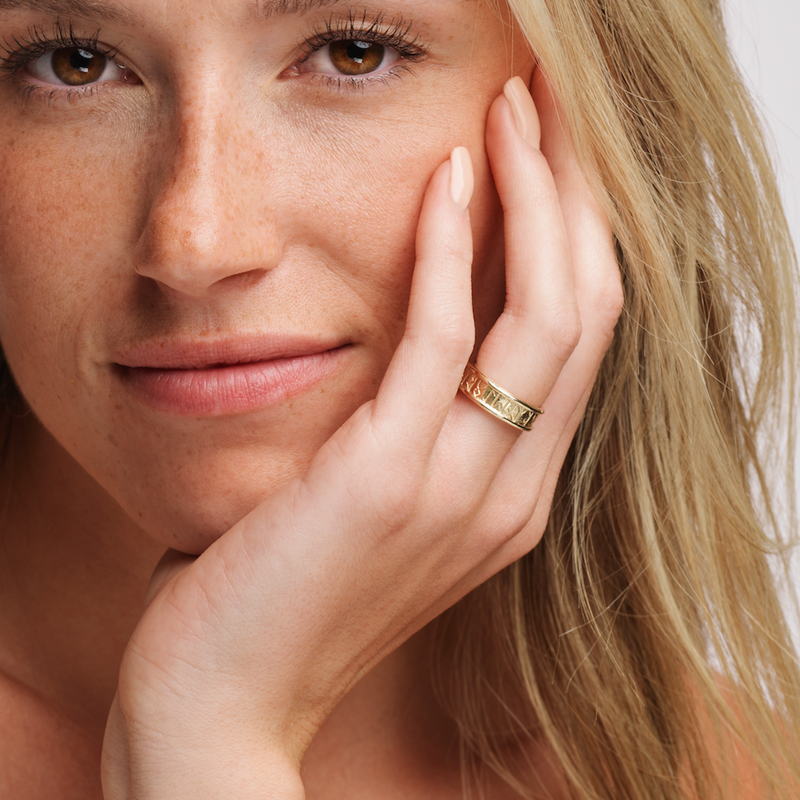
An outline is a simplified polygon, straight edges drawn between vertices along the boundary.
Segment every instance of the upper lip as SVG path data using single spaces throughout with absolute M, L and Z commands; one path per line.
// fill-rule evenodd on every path
M 120 349 L 112 360 L 120 366 L 130 368 L 193 370 L 227 366 L 314 355 L 336 349 L 346 343 L 339 340 L 309 337 L 305 335 L 267 334 L 244 335 L 237 334 L 227 337 L 219 337 L 212 340 L 181 338 L 160 339 L 134 344 Z

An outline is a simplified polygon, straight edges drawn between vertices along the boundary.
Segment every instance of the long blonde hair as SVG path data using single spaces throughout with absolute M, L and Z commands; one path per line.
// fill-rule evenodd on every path
M 741 760 L 753 764 L 760 798 L 800 796 L 800 672 L 779 596 L 781 565 L 795 530 L 791 453 L 783 453 L 780 473 L 768 472 L 767 456 L 779 443 L 794 442 L 791 403 L 795 395 L 796 288 L 795 259 L 758 120 L 727 48 L 718 0 L 508 0 L 508 5 L 560 96 L 577 154 L 606 189 L 602 200 L 613 223 L 626 296 L 625 310 L 567 462 L 544 540 L 533 552 L 468 597 L 439 621 L 439 691 L 461 729 L 465 765 L 490 767 L 526 797 L 548 796 L 527 777 L 518 757 L 533 741 L 546 742 L 575 798 L 735 798 L 741 786 Z

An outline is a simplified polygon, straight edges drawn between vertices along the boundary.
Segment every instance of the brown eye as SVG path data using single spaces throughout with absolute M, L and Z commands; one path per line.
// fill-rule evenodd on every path
M 385 53 L 385 46 L 356 40 L 341 40 L 330 43 L 329 47 L 331 64 L 344 75 L 364 75 L 375 71 L 383 64 Z
M 93 51 L 78 47 L 56 49 L 52 54 L 52 69 L 55 76 L 65 84 L 75 86 L 89 84 L 97 81 L 104 73 L 107 65 L 108 59 L 104 56 Z
M 25 65 L 25 71 L 31 76 L 54 87 L 88 87 L 95 84 L 110 82 L 133 84 L 140 83 L 139 79 L 129 68 L 121 66 L 109 57 L 93 49 L 78 44 L 56 48 Z
M 384 76 L 392 73 L 394 65 L 403 61 L 404 57 L 396 48 L 383 44 L 351 38 L 341 38 L 315 48 L 311 54 L 293 68 L 298 73 L 309 73 L 343 79 L 348 83 L 366 85 L 375 73 Z M 415 55 L 409 57 L 414 60 Z

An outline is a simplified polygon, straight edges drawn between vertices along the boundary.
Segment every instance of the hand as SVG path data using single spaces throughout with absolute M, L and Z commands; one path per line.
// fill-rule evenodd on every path
M 127 648 L 104 748 L 104 790 L 108 800 L 185 797 L 304 796 L 297 768 L 307 745 L 328 713 L 361 676 L 402 642 L 476 586 L 535 546 L 542 536 L 560 468 L 581 417 L 621 307 L 622 297 L 610 228 L 579 169 L 546 78 L 537 69 L 532 88 L 542 120 L 542 152 L 532 105 L 524 141 L 507 98 L 498 98 L 489 114 L 485 141 L 505 215 L 507 306 L 478 351 L 477 367 L 516 396 L 546 408 L 531 432 L 523 435 L 484 412 L 456 391 L 474 343 L 470 292 L 472 251 L 469 218 L 450 193 L 470 169 L 463 150 L 438 169 L 430 183 L 419 222 L 415 268 L 406 331 L 374 401 L 363 406 L 319 451 L 308 470 L 254 510 L 196 560 L 169 553 L 153 581 L 150 604 Z M 520 109 L 526 102 L 524 85 L 517 79 L 506 91 Z

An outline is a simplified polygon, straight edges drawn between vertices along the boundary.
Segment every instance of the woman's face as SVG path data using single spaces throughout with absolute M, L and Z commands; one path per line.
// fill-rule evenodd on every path
M 510 75 L 530 76 L 532 60 L 520 36 L 480 0 L 381 0 L 363 5 L 329 0 L 148 0 L 0 0 L 0 40 L 4 62 L 0 96 L 0 340 L 18 383 L 40 422 L 137 522 L 171 546 L 198 552 L 285 480 L 300 473 L 323 442 L 357 407 L 373 397 L 403 330 L 415 252 L 415 226 L 428 179 L 456 145 L 468 146 L 475 158 L 477 190 L 471 209 L 475 239 L 475 297 L 479 332 L 502 307 L 502 219 L 484 153 L 484 122 L 489 106 Z

